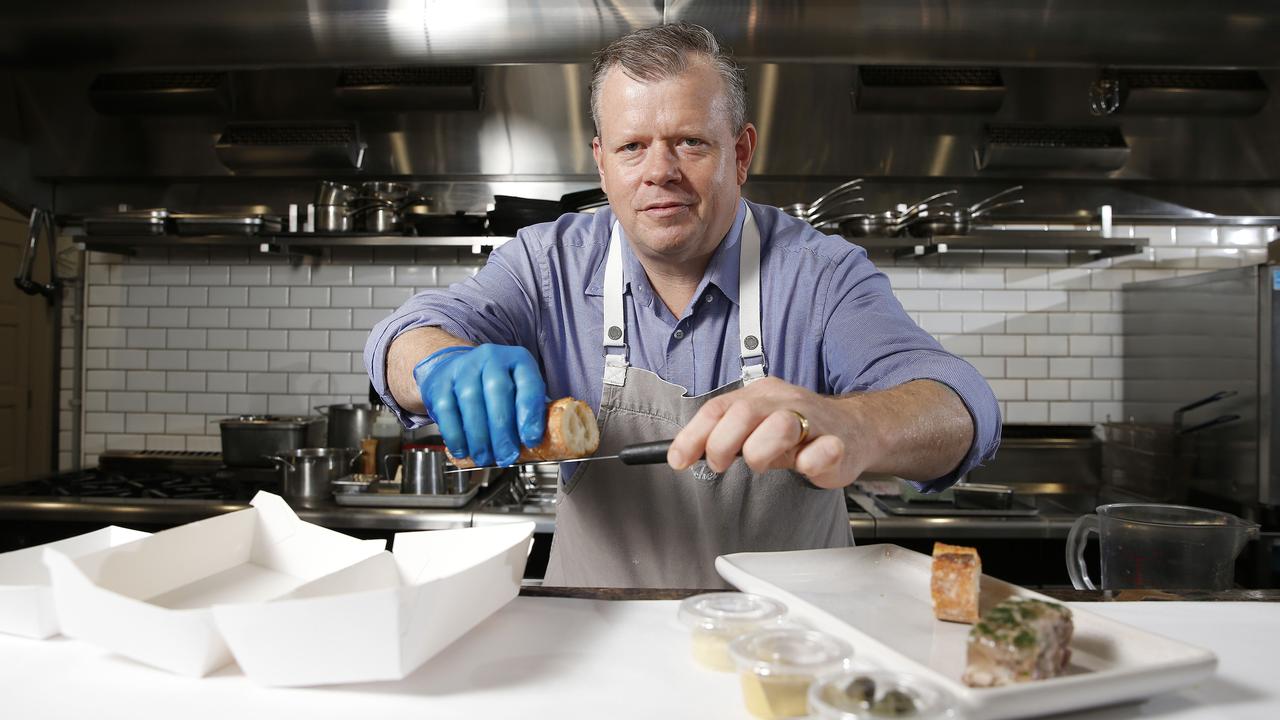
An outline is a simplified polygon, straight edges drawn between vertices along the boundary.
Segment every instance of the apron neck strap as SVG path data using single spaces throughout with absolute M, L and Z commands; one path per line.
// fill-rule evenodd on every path
M 742 379 L 745 384 L 764 377 L 767 373 L 767 359 L 764 354 L 761 326 L 760 277 L 760 254 L 761 240 L 752 212 L 748 206 L 743 223 L 740 241 L 739 290 L 739 351 L 742 361 Z M 605 357 L 605 384 L 625 385 L 626 370 L 629 365 L 626 338 L 626 322 L 623 295 L 625 284 L 623 276 L 622 247 L 623 240 L 619 223 L 615 220 L 612 226 L 605 269 L 603 295 L 604 304 L 603 345 Z
M 760 271 L 760 253 L 761 239 L 752 213 L 748 207 L 743 224 L 740 241 L 739 296 L 739 349 L 742 362 L 742 381 L 746 384 L 762 378 L 767 374 L 766 360 L 764 355 L 761 322 Z M 749 362 L 759 358 L 759 363 Z

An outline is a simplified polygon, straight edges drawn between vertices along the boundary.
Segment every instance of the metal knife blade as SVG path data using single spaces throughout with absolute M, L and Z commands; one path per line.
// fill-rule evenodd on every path
M 625 464 L 632 465 L 661 464 L 666 462 L 667 451 L 673 439 L 671 439 L 629 445 L 621 449 L 617 455 L 601 456 L 595 456 L 557 461 L 543 461 L 527 463 L 517 463 L 517 465 L 526 466 L 559 465 L 565 463 L 592 462 L 602 460 L 618 460 Z M 465 473 L 492 468 L 495 466 L 483 466 L 472 468 L 448 470 L 444 474 Z

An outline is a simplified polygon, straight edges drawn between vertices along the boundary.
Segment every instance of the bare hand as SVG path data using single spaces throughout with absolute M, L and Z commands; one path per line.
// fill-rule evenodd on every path
M 764 378 L 744 388 L 708 401 L 673 441 L 668 452 L 668 463 L 677 470 L 688 468 L 703 456 L 712 470 L 723 473 L 740 453 L 754 472 L 776 469 L 791 469 L 806 476 L 818 487 L 835 488 L 851 484 L 868 466 L 869 437 L 861 437 L 855 430 L 859 416 L 847 399 L 824 396 L 774 378 Z M 809 422 L 808 438 L 802 438 L 802 424 L 797 412 Z

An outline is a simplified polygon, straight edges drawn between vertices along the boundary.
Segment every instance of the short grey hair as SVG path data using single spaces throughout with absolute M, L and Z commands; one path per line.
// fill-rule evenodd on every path
M 595 55 L 590 90 L 590 107 L 597 135 L 600 129 L 600 95 L 604 80 L 610 70 L 617 66 L 629 77 L 639 82 L 653 82 L 677 76 L 689 68 L 691 59 L 702 58 L 711 63 L 723 81 L 729 116 L 734 132 L 739 133 L 746 125 L 746 96 L 744 71 L 710 31 L 699 25 L 681 22 L 636 30 L 614 41 Z

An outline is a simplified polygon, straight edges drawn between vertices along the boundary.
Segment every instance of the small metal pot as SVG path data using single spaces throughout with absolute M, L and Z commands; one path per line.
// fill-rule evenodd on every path
M 370 405 L 346 403 L 315 407 L 315 410 L 328 417 L 327 444 L 330 447 L 359 448 L 363 439 L 371 437 L 375 413 Z
M 315 206 L 339 206 L 348 207 L 360 196 L 360 190 L 356 187 L 333 181 L 321 181 L 318 186 L 315 202 Z
M 358 449 L 337 447 L 315 447 L 296 449 L 279 455 L 263 457 L 268 461 L 277 465 L 281 473 L 281 489 L 283 496 L 300 504 L 314 504 L 326 501 L 331 497 L 333 481 L 351 473 L 354 462 L 362 454 Z
M 369 202 L 383 201 L 393 203 L 397 203 L 406 198 L 411 192 L 409 186 L 401 183 L 382 181 L 370 181 L 362 183 L 360 190 L 360 200 Z
M 321 446 L 325 441 L 326 419 L 322 416 L 305 416 L 287 417 L 247 415 L 219 420 L 222 445 L 223 462 L 228 466 L 241 467 L 271 467 L 273 463 L 268 457 L 282 454 L 300 448 Z
M 348 232 L 352 230 L 354 225 L 353 218 L 355 212 L 347 205 L 316 205 L 315 210 L 315 231 L 320 232 Z
M 367 232 L 388 232 L 397 230 L 401 227 L 403 222 L 402 215 L 394 204 L 377 201 L 375 202 L 366 202 L 354 211 L 360 229 Z

